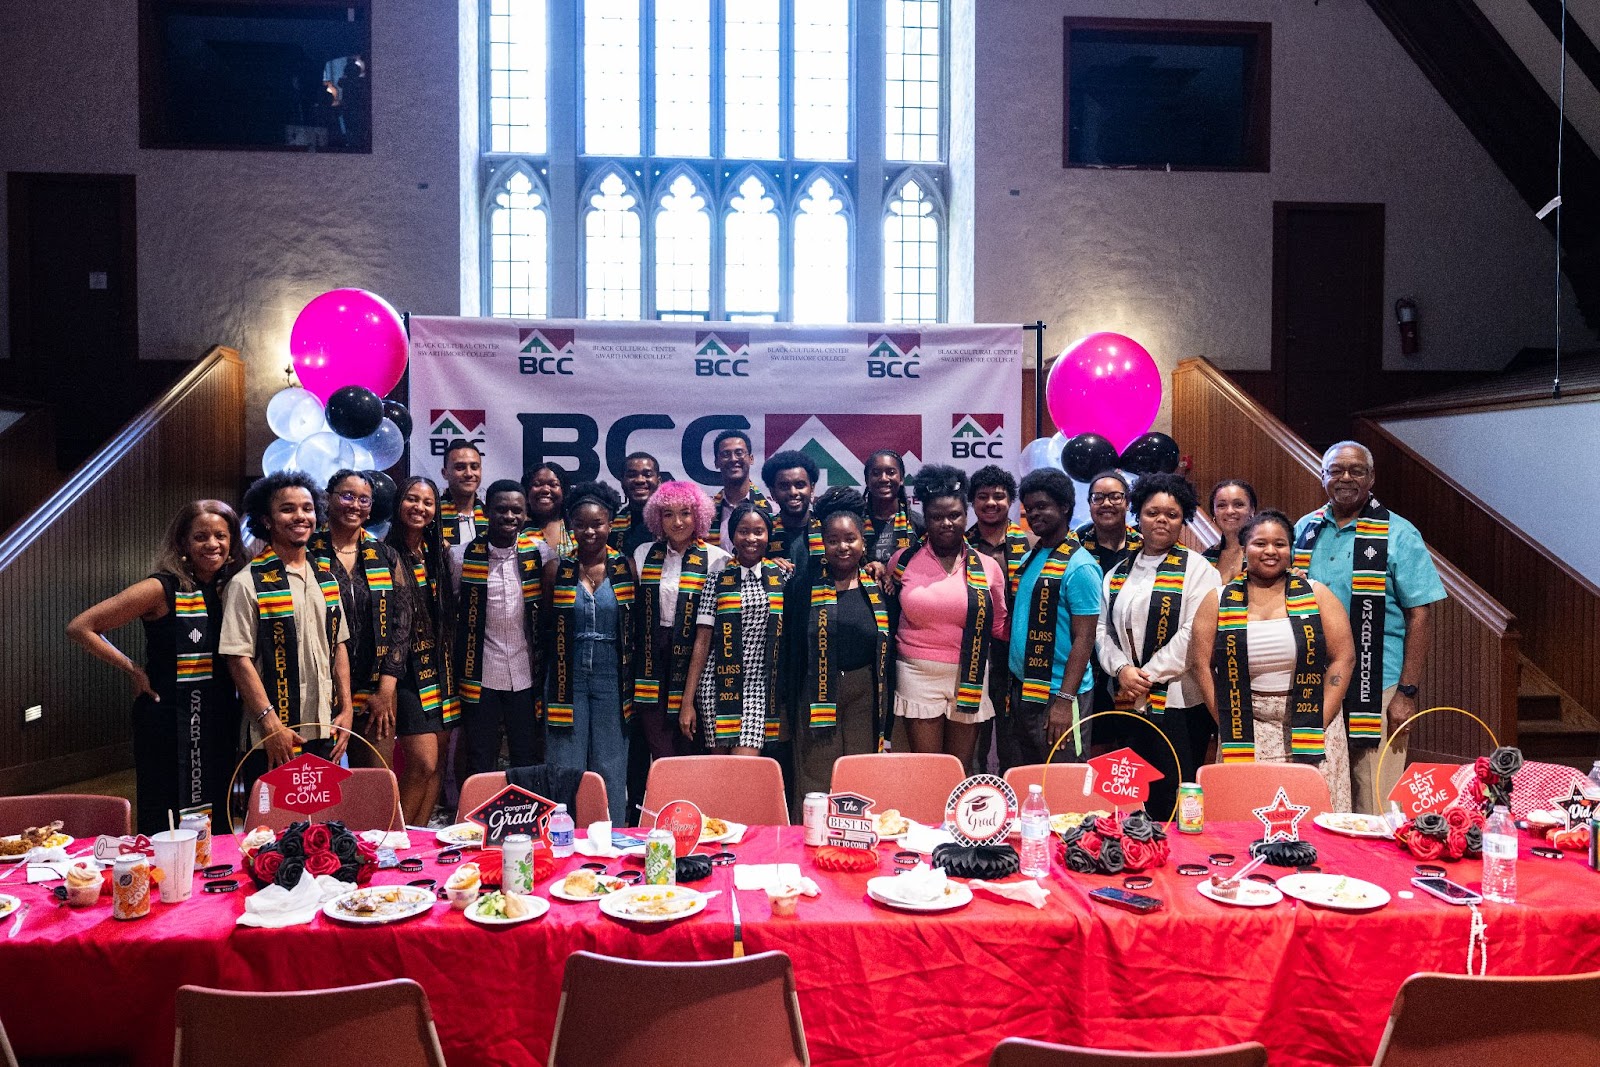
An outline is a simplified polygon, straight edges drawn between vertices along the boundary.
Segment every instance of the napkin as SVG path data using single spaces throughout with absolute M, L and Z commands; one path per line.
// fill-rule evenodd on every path
M 730 820 L 724 820 L 730 834 L 726 839 L 718 844 L 725 845 L 738 845 L 749 828 L 746 824 L 737 823 Z
M 736 864 L 734 866 L 735 889 L 744 890 L 768 890 L 780 888 L 784 885 L 801 885 L 810 879 L 802 879 L 799 865 L 794 863 L 772 864 Z
M 901 843 L 902 849 L 931 855 L 934 848 L 941 844 L 954 842 L 953 836 L 943 829 L 912 822 L 908 831 Z
M 943 899 L 948 879 L 943 868 L 930 868 L 927 864 L 919 862 L 915 867 L 893 879 L 894 895 L 906 903 L 932 903 Z
M 237 925 L 264 928 L 280 928 L 311 923 L 325 901 L 356 888 L 354 884 L 343 882 L 331 876 L 314 877 L 303 871 L 300 880 L 292 890 L 273 884 L 246 898 L 244 912 L 236 920 Z
M 622 855 L 621 851 L 611 844 L 612 830 L 611 820 L 593 822 L 586 828 L 586 838 L 575 839 L 574 850 L 582 855 L 597 858 L 614 858 Z
M 35 847 L 23 854 L 22 862 L 32 864 L 57 863 L 66 863 L 70 859 L 63 847 L 46 848 L 42 847 Z
M 398 851 L 411 848 L 411 841 L 407 833 L 403 831 L 386 832 L 379 830 L 368 830 L 360 834 L 360 839 L 370 843 L 379 848 L 387 848 Z
M 996 883 L 974 878 L 968 882 L 969 887 L 983 890 L 1008 899 L 1026 902 L 1039 909 L 1044 907 L 1049 895 L 1048 888 L 1043 887 L 1034 879 L 1008 883 Z

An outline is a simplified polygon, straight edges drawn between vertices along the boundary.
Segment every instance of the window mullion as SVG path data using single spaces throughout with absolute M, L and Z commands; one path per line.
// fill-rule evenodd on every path
M 640 115 L 640 153 L 646 160 L 655 156 L 655 0 L 640 0 Z
M 793 22 L 794 0 L 780 0 L 779 9 L 779 135 L 778 144 L 780 160 L 787 161 L 793 159 L 793 88 L 794 66 L 793 54 L 794 38 Z
M 852 221 L 853 303 L 852 316 L 855 321 L 878 322 L 884 319 L 883 295 L 884 291 L 883 232 L 888 193 L 885 177 L 886 131 L 885 114 L 885 5 L 880 2 L 858 2 L 855 7 L 854 40 L 856 51 L 852 93 L 856 132 L 856 182 L 852 194 L 856 214 Z
M 549 311 L 552 318 L 577 317 L 583 314 L 583 257 L 581 241 L 583 206 L 580 201 L 582 185 L 578 156 L 578 142 L 583 120 L 581 84 L 581 16 L 577 4 L 553 3 L 547 7 L 546 37 L 551 56 L 573 56 L 575 63 L 546 63 L 548 114 L 546 185 L 549 208 Z M 573 269 L 561 269 L 560 265 L 572 265 Z
M 709 0 L 711 69 L 710 74 L 710 155 L 713 161 L 722 161 L 725 149 L 724 127 L 725 107 L 725 0 Z

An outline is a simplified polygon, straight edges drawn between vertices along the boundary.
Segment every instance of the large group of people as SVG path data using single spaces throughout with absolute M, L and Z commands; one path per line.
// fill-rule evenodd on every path
M 1300 761 L 1320 768 L 1338 809 L 1376 810 L 1392 782 L 1376 782 L 1377 751 L 1415 715 L 1431 608 L 1445 593 L 1416 528 L 1376 501 L 1371 453 L 1342 441 L 1322 457 L 1327 504 L 1294 523 L 1238 478 L 1221 481 L 1204 502 L 1223 538 L 1204 552 L 1186 549 L 1181 536 L 1203 503 L 1181 475 L 1102 473 L 1088 485 L 1089 521 L 1073 529 L 1075 485 L 1049 468 L 1016 479 L 1000 467 L 921 466 L 908 485 L 903 457 L 886 449 L 868 457 L 860 485 L 817 492 L 818 465 L 802 452 L 777 452 L 751 477 L 756 457 L 748 434 L 727 430 L 713 442 L 720 489 L 664 478 L 655 456 L 627 455 L 618 488 L 545 464 L 482 491 L 483 456 L 466 440 L 449 444 L 439 485 L 423 476 L 403 480 L 385 536 L 368 531 L 374 486 L 364 473 L 340 470 L 324 487 L 293 471 L 258 479 L 235 510 L 211 499 L 183 508 L 160 546 L 153 574 L 75 618 L 69 635 L 132 679 L 139 829 L 164 827 L 169 809 L 206 804 L 225 811 L 229 790 L 304 751 L 366 765 L 400 763 L 401 806 L 407 824 L 423 826 L 471 773 L 540 764 L 604 778 L 614 823 L 636 821 L 651 760 L 696 752 L 773 755 L 783 765 L 796 810 L 805 792 L 828 789 L 835 758 L 886 749 L 951 753 L 976 770 L 1072 759 L 1127 746 L 1160 771 L 1148 807 L 1163 819 L 1203 761 Z M 138 618 L 147 629 L 147 662 L 137 665 L 104 636 Z

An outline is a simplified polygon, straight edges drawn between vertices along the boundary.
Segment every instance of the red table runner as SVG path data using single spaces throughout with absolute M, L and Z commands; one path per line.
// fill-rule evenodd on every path
M 1020 1036 L 1113 1048 L 1160 1050 L 1262 1040 L 1276 1065 L 1369 1063 L 1404 977 L 1419 970 L 1465 971 L 1470 912 L 1422 894 L 1364 915 L 1327 911 L 1288 901 L 1266 909 L 1230 908 L 1205 899 L 1174 866 L 1226 850 L 1244 861 L 1259 824 L 1213 824 L 1203 836 L 1173 835 L 1172 863 L 1146 892 L 1166 899 L 1166 910 L 1144 917 L 1092 903 L 1087 891 L 1122 880 L 1053 870 L 1044 910 L 983 895 L 962 910 L 934 916 L 896 913 L 865 898 L 866 876 L 817 872 L 798 828 L 753 828 L 734 850 L 741 862 L 796 862 L 822 886 L 819 899 L 802 898 L 797 919 L 773 919 L 763 893 L 739 894 L 747 951 L 783 950 L 794 962 L 808 1043 L 815 1064 L 983 1064 L 999 1039 Z M 16 939 L 0 922 L 0 1017 L 20 1055 L 134 1054 L 142 1065 L 170 1063 L 174 990 L 183 983 L 240 989 L 308 989 L 408 976 L 426 988 L 449 1062 L 536 1065 L 547 1055 L 565 958 L 577 948 L 638 959 L 713 959 L 732 954 L 732 867 L 721 867 L 695 888 L 723 890 L 702 915 L 663 926 L 624 925 L 599 915 L 597 905 L 554 902 L 541 920 L 503 929 L 476 927 L 441 901 L 429 915 L 389 926 L 353 927 L 320 916 L 309 926 L 278 930 L 237 928 L 246 893 L 201 895 L 132 923 L 114 921 L 107 902 L 82 912 L 56 907 L 41 886 L 0 885 L 36 905 Z M 1524 837 L 1518 906 L 1486 905 L 1490 974 L 1558 974 L 1600 970 L 1600 878 L 1576 855 L 1557 861 L 1530 857 Z M 1368 879 L 1392 893 L 1407 888 L 1415 862 L 1390 842 L 1344 838 L 1311 827 L 1323 870 Z M 380 871 L 379 884 L 446 876 L 454 868 L 429 866 L 422 875 Z M 1445 865 L 1453 880 L 1476 886 L 1480 863 Z M 216 841 L 215 862 L 237 859 L 233 841 Z M 650 990 L 618 990 L 618 1011 Z M 583 859 L 558 864 L 558 878 Z M 885 847 L 880 874 L 893 870 Z

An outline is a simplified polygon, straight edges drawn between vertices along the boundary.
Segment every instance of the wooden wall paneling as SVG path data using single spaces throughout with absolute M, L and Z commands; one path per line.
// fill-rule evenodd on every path
M 6 530 L 47 496 L 59 479 L 56 461 L 54 412 L 47 406 L 26 402 L 0 399 L 0 408 L 26 412 L 0 435 L 0 531 Z

